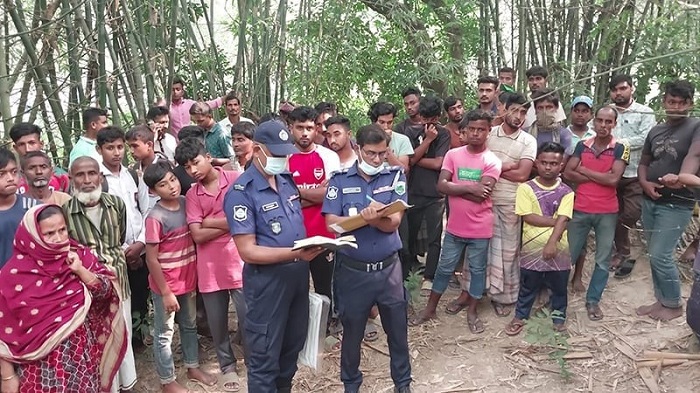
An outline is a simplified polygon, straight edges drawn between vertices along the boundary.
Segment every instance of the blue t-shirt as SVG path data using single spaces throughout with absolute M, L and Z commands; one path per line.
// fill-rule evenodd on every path
M 40 201 L 17 194 L 16 202 L 11 208 L 4 211 L 0 210 L 0 269 L 5 264 L 12 255 L 14 238 L 18 227 L 26 212 L 31 208 L 41 203 Z

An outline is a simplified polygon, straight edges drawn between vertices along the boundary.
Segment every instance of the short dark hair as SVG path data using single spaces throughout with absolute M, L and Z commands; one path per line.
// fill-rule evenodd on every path
M 182 127 L 178 133 L 178 139 L 183 140 L 189 138 L 194 138 L 203 139 L 206 132 L 202 127 L 194 125 L 189 125 L 189 126 Z
M 145 143 L 150 142 L 154 142 L 155 135 L 151 128 L 145 125 L 136 125 L 130 129 L 125 135 L 125 141 L 133 141 L 138 140 Z
M 235 99 L 236 100 L 240 106 L 241 102 L 241 101 L 237 93 L 233 91 L 230 91 L 224 98 L 224 104 L 229 103 L 227 102 Z
M 176 162 L 180 165 L 184 166 L 188 162 L 201 155 L 206 157 L 207 151 L 202 141 L 196 138 L 188 138 L 181 140 L 176 148 L 174 156 Z
M 52 166 L 51 160 L 50 158 L 45 152 L 41 151 L 29 151 L 25 156 L 20 159 L 20 164 L 23 170 L 26 168 L 26 164 L 28 160 L 32 158 L 39 157 L 43 158 L 50 165 L 48 166 Z
M 0 147 L 0 169 L 4 169 L 10 162 L 17 164 L 17 160 L 14 154 L 8 149 L 4 147 Z
M 336 116 L 337 114 L 337 106 L 335 103 L 331 102 L 326 102 L 322 101 L 322 102 L 317 103 L 314 108 L 317 114 L 316 117 L 320 115 L 325 113 L 330 115 L 332 116 Z
M 60 206 L 56 205 L 50 205 L 45 207 L 41 210 L 37 216 L 37 222 L 43 221 L 53 216 L 58 215 L 63 216 L 64 220 L 66 220 L 65 214 L 63 210 Z
M 178 84 L 182 85 L 184 87 L 185 84 L 183 78 L 180 76 L 175 76 L 172 83 L 173 85 Z
M 540 76 L 545 79 L 547 79 L 549 75 L 548 70 L 544 67 L 538 65 L 532 67 L 527 70 L 526 71 L 526 76 L 528 79 L 533 76 Z
M 259 122 L 261 124 L 267 121 L 273 120 L 282 121 L 283 123 L 283 118 L 277 113 L 273 112 L 267 112 L 260 117 Z
M 594 116 L 596 116 L 597 118 L 598 113 L 602 110 L 612 110 L 615 116 L 615 120 L 617 120 L 619 115 L 619 113 L 614 107 L 609 105 L 604 105 L 606 106 L 602 106 L 595 111 Z
M 565 153 L 565 149 L 561 144 L 554 142 L 543 142 L 538 148 L 537 152 L 537 156 L 538 156 L 543 153 L 555 153 L 560 154 L 563 156 Z
M 169 115 L 170 112 L 168 108 L 163 106 L 152 106 L 154 107 L 150 107 L 146 115 L 146 119 L 149 120 L 155 120 L 155 118 L 160 117 L 165 115 Z
M 246 138 L 252 140 L 253 138 L 256 126 L 252 123 L 246 121 L 242 121 L 231 126 L 231 137 L 238 134 L 242 135 Z
M 83 128 L 87 129 L 89 123 L 96 121 L 100 117 L 108 115 L 107 111 L 103 109 L 95 107 L 85 109 L 82 114 Z
M 392 103 L 388 102 L 379 101 L 374 103 L 371 105 L 367 114 L 372 122 L 376 122 L 378 119 L 378 117 L 391 114 L 395 118 L 397 114 L 397 109 Z
M 409 87 L 405 89 L 404 89 L 401 94 L 402 98 L 404 98 L 410 95 L 416 95 L 417 97 L 421 97 L 422 93 L 420 89 L 416 87 Z
M 173 173 L 173 168 L 169 161 L 165 160 L 160 160 L 150 165 L 144 170 L 143 175 L 143 181 L 149 188 L 154 189 L 158 183 L 163 180 L 168 173 Z
M 469 122 L 473 121 L 486 120 L 490 125 L 493 119 L 493 115 L 489 111 L 485 111 L 480 109 L 475 109 L 468 112 L 460 123 L 459 125 L 459 129 L 467 128 Z
M 507 109 L 511 106 L 515 104 L 516 105 L 520 105 L 529 110 L 530 105 L 531 105 L 527 98 L 523 94 L 519 93 L 511 92 L 503 92 L 499 97 L 505 95 L 503 103 L 505 108 Z
M 667 82 L 664 86 L 664 97 L 668 96 L 672 96 L 676 97 L 681 98 L 687 101 L 693 101 L 695 91 L 695 87 L 689 81 L 685 80 L 675 80 Z
M 429 118 L 442 115 L 442 101 L 438 97 L 434 96 L 426 96 L 420 98 L 419 107 L 418 111 L 420 115 L 424 118 Z
M 610 80 L 609 85 L 609 90 L 613 90 L 616 86 L 624 82 L 627 82 L 630 87 L 633 86 L 633 81 L 630 75 L 626 74 L 618 74 L 613 76 Z
M 327 128 L 333 125 L 337 124 L 344 128 L 346 131 L 350 131 L 351 127 L 351 123 L 349 119 L 347 117 L 340 115 L 335 116 L 331 117 L 324 122 L 324 126 Z
M 505 66 L 498 69 L 498 74 L 503 73 L 512 73 L 514 76 L 516 72 L 515 71 L 513 68 L 506 66 Z
M 356 142 L 358 146 L 362 147 L 369 144 L 370 145 L 378 144 L 384 142 L 389 143 L 389 137 L 387 133 L 381 127 L 374 123 L 362 127 L 357 131 L 356 138 Z
M 536 90 L 532 93 L 531 98 L 535 106 L 537 102 L 543 101 L 546 102 L 551 102 L 554 106 L 558 106 L 560 101 L 559 100 L 559 96 L 557 92 L 553 89 L 549 88 L 545 88 Z
M 198 101 L 193 104 L 190 109 L 189 112 L 190 115 L 198 115 L 211 116 L 212 114 L 212 109 L 207 103 L 202 101 Z
M 477 85 L 482 84 L 493 84 L 496 89 L 499 86 L 500 82 L 498 78 L 493 76 L 482 76 L 477 79 Z
M 296 122 L 305 122 L 310 120 L 314 122 L 319 114 L 315 109 L 308 106 L 298 106 L 288 114 L 287 120 L 290 124 Z
M 9 134 L 12 141 L 16 143 L 20 139 L 25 136 L 35 134 L 40 138 L 42 131 L 40 127 L 32 123 L 26 122 L 21 122 L 13 125 L 10 129 Z
M 443 104 L 444 111 L 448 111 L 450 107 L 455 106 L 458 102 L 462 102 L 464 101 L 460 98 L 453 96 L 448 96 L 445 100 Z
M 107 143 L 111 143 L 115 141 L 120 139 L 126 142 L 126 137 L 124 131 L 120 128 L 116 126 L 108 126 L 98 131 L 96 138 L 97 146 L 100 147 Z

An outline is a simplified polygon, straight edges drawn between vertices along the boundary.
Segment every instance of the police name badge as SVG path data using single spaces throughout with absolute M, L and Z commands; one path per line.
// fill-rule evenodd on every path
M 328 187 L 326 198 L 330 200 L 334 200 L 337 199 L 338 193 L 338 188 L 334 186 L 329 186 L 331 187 Z
M 245 206 L 239 205 L 235 205 L 233 211 L 233 216 L 235 220 L 241 222 L 246 220 L 247 218 L 247 207 Z
M 406 184 L 404 181 L 400 181 L 398 182 L 397 182 L 394 188 L 395 193 L 400 196 L 404 195 L 406 191 Z
M 280 232 L 281 234 L 281 223 L 277 220 L 275 219 L 270 222 L 270 228 L 273 233 L 273 234 L 278 235 Z

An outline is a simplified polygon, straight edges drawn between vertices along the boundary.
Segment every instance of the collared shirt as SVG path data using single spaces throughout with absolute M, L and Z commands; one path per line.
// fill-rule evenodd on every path
M 227 116 L 221 120 L 218 123 L 223 130 L 230 136 L 231 134 L 231 130 L 233 125 Z M 253 120 L 246 117 L 240 116 L 240 118 L 239 122 L 245 122 L 253 124 L 256 124 Z
M 126 225 L 125 240 L 123 246 L 125 248 L 136 242 L 140 242 L 145 244 L 145 229 L 144 222 L 149 210 L 149 191 L 142 179 L 136 184 L 132 175 L 126 167 L 120 165 L 120 170 L 118 174 L 113 173 L 101 163 L 101 171 L 108 185 L 108 193 L 118 197 L 124 202 L 126 209 Z
M 230 133 L 226 134 L 218 123 L 214 123 L 205 135 L 205 146 L 210 155 L 214 158 L 218 158 L 235 159 Z
M 406 178 L 401 167 L 386 167 L 378 174 L 372 177 L 367 181 L 358 172 L 357 164 L 345 171 L 336 173 L 330 180 L 322 209 L 322 214 L 331 214 L 341 217 L 347 217 L 356 215 L 369 205 L 372 199 L 386 205 L 400 199 L 407 202 Z M 381 261 L 392 255 L 401 248 L 401 241 L 399 237 L 398 230 L 388 233 L 368 225 L 349 233 L 355 236 L 359 249 L 345 248 L 337 251 L 355 260 L 371 263 Z
M 175 165 L 174 155 L 177 145 L 177 141 L 175 137 L 169 133 L 165 133 L 160 141 L 156 138 L 154 145 L 154 150 L 158 153 L 163 154 L 171 163 L 171 164 Z
M 114 270 L 120 283 L 122 295 L 124 299 L 130 298 L 130 291 L 127 273 L 126 259 L 122 248 L 126 234 L 126 206 L 120 198 L 103 192 L 99 200 L 102 210 L 102 219 L 99 229 L 92 223 L 87 214 L 83 205 L 74 197 L 63 205 L 63 209 L 67 217 L 68 231 L 70 237 L 94 251 L 100 261 Z
M 238 179 L 233 186 L 229 188 L 224 200 L 224 208 L 231 235 L 255 234 L 257 245 L 271 247 L 293 247 L 294 241 L 306 238 L 306 233 L 302 211 L 300 195 L 291 175 L 287 173 L 275 176 L 277 191 L 270 187 L 268 181 L 255 165 L 251 165 Z
M 181 128 L 190 124 L 191 123 L 189 111 L 196 101 L 184 98 L 179 102 L 171 102 L 170 107 L 170 133 L 177 138 L 177 136 Z M 207 101 L 206 102 L 210 107 L 212 109 L 218 108 L 223 104 L 220 97 L 213 100 Z
M 140 187 L 142 185 L 146 187 L 146 192 L 148 199 L 145 212 L 143 214 L 145 220 L 147 214 L 155 205 L 160 199 L 158 195 L 150 191 L 143 181 L 143 174 L 144 170 L 141 162 L 138 161 L 132 164 L 131 168 L 137 172 L 139 180 Z M 153 160 L 150 165 L 151 165 L 161 160 L 167 159 L 162 155 L 160 153 L 156 153 Z
M 515 133 L 508 135 L 503 131 L 502 126 L 497 126 L 492 128 L 487 141 L 487 148 L 503 163 L 519 162 L 523 158 L 534 162 L 537 152 L 537 139 L 520 128 Z M 491 199 L 495 205 L 508 205 L 513 206 L 515 203 L 516 193 L 519 183 L 508 180 L 504 178 L 500 178 L 494 187 Z
M 634 102 L 626 109 L 612 105 L 618 111 L 618 115 L 616 128 L 612 132 L 618 142 L 628 145 L 630 152 L 629 163 L 622 177 L 637 178 L 638 165 L 641 157 L 645 139 L 651 128 L 657 124 L 655 115 L 652 109 L 647 106 Z
M 81 136 L 72 149 L 69 156 L 69 168 L 75 160 L 80 157 L 87 156 L 94 158 L 98 163 L 102 163 L 102 156 L 97 152 L 96 147 L 96 140 L 89 139 L 85 136 Z
M 571 125 L 566 128 L 571 132 L 572 141 L 571 144 L 572 145 L 574 149 L 578 143 L 579 142 L 596 136 L 596 134 L 594 130 L 590 127 L 590 122 L 588 127 L 586 131 L 582 137 L 580 137 L 571 129 Z M 613 135 L 615 135 L 614 132 Z
M 609 144 L 601 151 L 595 151 L 595 138 L 591 138 L 579 143 L 576 147 L 572 156 L 580 158 L 580 165 L 593 171 L 604 173 L 609 173 L 612 169 L 616 160 L 623 160 L 626 164 L 629 160 L 629 148 L 625 145 L 612 138 Z M 617 213 L 619 209 L 617 197 L 617 187 L 604 185 L 591 181 L 578 184 L 576 191 L 576 196 L 574 202 L 574 210 L 592 214 L 604 214 Z

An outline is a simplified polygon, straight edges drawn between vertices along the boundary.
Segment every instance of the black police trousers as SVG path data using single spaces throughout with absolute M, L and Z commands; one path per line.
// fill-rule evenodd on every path
M 396 387 L 401 388 L 411 384 L 411 370 L 407 338 L 407 295 L 403 285 L 402 268 L 396 253 L 390 258 L 394 258 L 393 264 L 385 269 L 371 272 L 356 270 L 342 263 L 349 258 L 337 252 L 334 282 L 334 292 L 337 310 L 343 327 L 343 333 L 341 351 L 341 379 L 344 384 L 346 392 L 357 392 L 362 382 L 362 374 L 359 369 L 361 354 L 361 344 L 364 337 L 365 326 L 372 306 L 377 304 L 383 328 L 387 336 L 390 358 L 391 377 Z
M 248 391 L 258 393 L 273 393 L 291 390 L 293 378 L 297 370 L 297 358 L 305 343 L 308 327 L 309 305 L 309 265 L 305 262 L 291 262 L 282 264 L 264 265 L 245 264 L 243 269 L 244 295 L 248 311 L 244 326 L 245 332 L 244 336 L 250 353 L 250 358 L 247 365 Z

